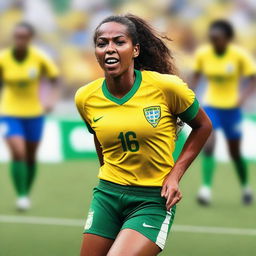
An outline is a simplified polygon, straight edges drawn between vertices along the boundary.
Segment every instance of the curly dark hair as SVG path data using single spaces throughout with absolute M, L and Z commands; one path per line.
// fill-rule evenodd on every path
M 158 33 L 143 19 L 137 16 L 130 14 L 125 15 L 116 15 L 110 16 L 106 18 L 99 24 L 95 30 L 94 37 L 94 42 L 95 44 L 98 34 L 98 30 L 101 25 L 105 23 L 112 22 L 119 23 L 126 26 L 128 33 L 131 38 L 134 45 L 139 44 L 140 46 L 140 53 L 138 57 L 134 61 L 134 65 L 135 69 L 142 70 L 156 71 L 163 74 L 175 74 L 177 70 L 175 66 L 173 57 L 171 52 L 163 40 L 173 41 L 169 38 Z
M 23 28 L 27 29 L 30 34 L 32 37 L 35 36 L 35 32 L 36 33 L 35 29 L 30 23 L 23 21 L 21 22 L 20 22 L 17 24 L 16 24 L 15 28 L 23 27 Z
M 234 38 L 235 34 L 234 29 L 232 25 L 229 21 L 225 20 L 217 20 L 213 21 L 210 25 L 209 30 L 215 29 L 216 28 L 222 30 L 226 37 L 231 40 L 232 39 Z

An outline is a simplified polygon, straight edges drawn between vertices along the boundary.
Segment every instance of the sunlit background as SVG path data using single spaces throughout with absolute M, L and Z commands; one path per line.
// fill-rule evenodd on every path
M 98 165 L 91 136 L 86 130 L 76 110 L 73 100 L 75 91 L 81 86 L 101 76 L 102 72 L 98 66 L 94 56 L 94 48 L 92 37 L 95 27 L 105 17 L 112 14 L 134 13 L 146 19 L 159 31 L 172 39 L 169 46 L 172 51 L 181 77 L 187 82 L 192 71 L 193 55 L 196 47 L 207 40 L 207 30 L 210 22 L 218 18 L 228 19 L 234 25 L 236 33 L 235 42 L 246 48 L 256 59 L 256 1 L 252 0 L 93 0 L 0 0 L 0 48 L 11 47 L 13 28 L 19 21 L 28 21 L 36 28 L 35 44 L 46 52 L 54 59 L 61 71 L 61 96 L 53 112 L 48 116 L 38 157 L 40 161 L 40 172 L 33 191 L 32 200 L 33 206 L 30 212 L 19 214 L 14 207 L 15 196 L 8 173 L 9 153 L 1 136 L 0 141 L 0 256 L 29 255 L 78 255 L 83 227 L 83 220 L 86 216 L 93 186 L 97 183 Z M 196 204 L 195 198 L 200 181 L 200 159 L 195 162 L 182 182 L 184 199 L 177 211 L 177 217 L 166 248 L 162 255 L 182 256 L 219 255 L 256 255 L 256 210 L 256 206 L 244 207 L 241 203 L 239 186 L 232 165 L 228 163 L 228 157 L 222 133 L 218 133 L 218 141 L 215 154 L 220 163 L 216 172 L 214 191 L 214 204 L 208 208 L 202 208 Z M 243 124 L 244 138 L 242 146 L 243 154 L 249 162 L 251 182 L 256 191 L 256 102 L 253 94 L 244 107 L 245 119 Z M 48 94 L 43 83 L 41 90 L 42 100 Z M 203 82 L 198 91 L 199 100 L 204 89 Z M 186 128 L 179 141 L 181 145 L 186 134 Z

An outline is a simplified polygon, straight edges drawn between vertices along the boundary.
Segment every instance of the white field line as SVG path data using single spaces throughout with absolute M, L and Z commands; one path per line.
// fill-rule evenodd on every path
M 44 217 L 26 216 L 18 216 L 4 215 L 0 215 L 0 223 L 13 223 L 20 224 L 18 223 L 24 224 L 22 223 L 27 224 L 51 225 L 64 226 L 74 226 L 72 227 L 78 226 L 83 227 L 83 226 L 85 223 L 86 222 L 80 219 L 75 219 L 55 218 Z
M 23 224 L 49 225 L 64 226 L 79 227 L 83 228 L 85 221 L 81 219 L 76 219 L 54 218 L 43 217 L 27 216 L 16 216 L 4 215 L 0 215 L 0 223 Z M 233 235 L 237 235 L 256 236 L 256 229 L 234 228 L 217 227 L 201 226 L 179 225 L 173 225 L 172 231 L 178 232 L 193 233 L 216 234 Z
M 215 234 L 235 235 L 243 235 L 256 236 L 256 229 L 235 228 L 218 227 L 200 226 L 180 225 L 173 225 L 173 230 L 178 232 L 195 233 Z

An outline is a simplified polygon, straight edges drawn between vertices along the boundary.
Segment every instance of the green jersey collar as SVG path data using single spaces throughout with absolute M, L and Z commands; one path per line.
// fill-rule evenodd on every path
M 132 98 L 135 93 L 136 93 L 140 86 L 142 80 L 142 76 L 141 71 L 137 70 L 133 70 L 135 71 L 135 80 L 133 85 L 129 92 L 121 98 L 118 98 L 112 95 L 109 91 L 105 79 L 102 85 L 102 90 L 105 97 L 110 100 L 120 105 L 124 104 L 126 102 Z

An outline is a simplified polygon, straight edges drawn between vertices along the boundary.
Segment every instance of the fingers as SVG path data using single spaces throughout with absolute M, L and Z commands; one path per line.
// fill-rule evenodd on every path
M 170 184 L 166 179 L 163 184 L 163 186 L 161 192 L 161 196 L 166 198 L 166 207 L 168 211 L 176 204 L 182 199 L 182 194 L 179 188 L 178 183 Z
M 178 191 L 174 189 L 169 189 L 171 190 L 167 191 L 167 195 L 166 200 L 167 198 L 166 202 L 166 206 L 170 204 L 172 202 L 176 195 Z
M 166 206 L 166 207 L 168 211 L 176 204 L 182 199 L 182 195 L 178 196 L 174 197 L 174 199 L 170 202 L 171 203 Z
M 166 207 L 168 211 L 176 204 L 182 199 L 182 195 L 179 189 L 175 191 L 170 192 L 172 191 L 170 191 L 167 197 L 166 206 Z
M 161 197 L 165 197 L 166 199 L 167 188 L 168 187 L 164 184 L 161 191 Z

